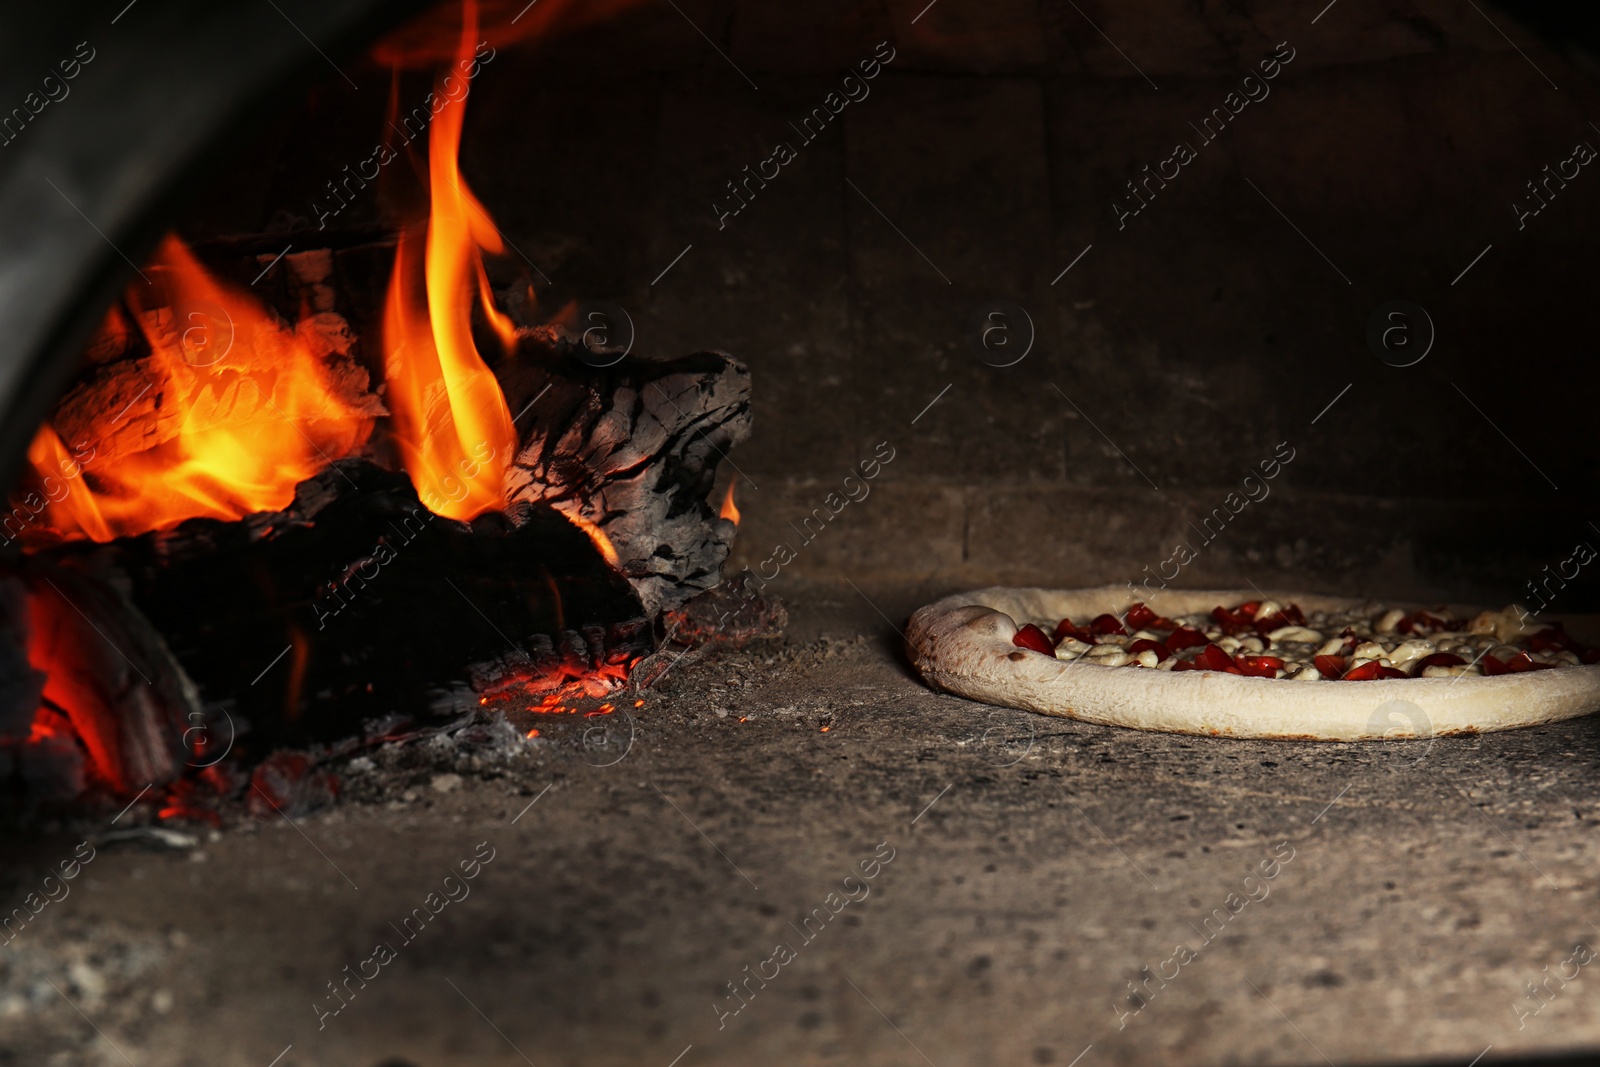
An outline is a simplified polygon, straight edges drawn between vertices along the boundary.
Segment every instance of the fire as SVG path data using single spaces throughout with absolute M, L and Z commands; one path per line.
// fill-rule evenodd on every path
M 151 388 L 132 399 L 139 413 L 119 431 L 112 412 L 94 442 L 64 441 L 50 423 L 41 428 L 28 452 L 40 484 L 26 508 L 40 520 L 25 537 L 107 540 L 169 527 L 194 516 L 234 520 L 290 504 L 297 484 L 365 444 L 382 409 L 372 397 L 347 402 L 338 395 L 312 335 L 289 329 L 255 299 L 212 278 L 177 237 L 168 236 L 148 269 L 156 289 L 131 285 L 125 299 L 152 352 L 145 369 Z M 443 75 L 436 86 L 445 103 L 430 123 L 427 166 L 428 216 L 401 230 L 380 325 L 391 437 L 422 502 L 437 514 L 464 521 L 507 505 L 505 480 L 518 444 L 506 398 L 473 338 L 474 316 L 481 316 L 509 353 L 517 344 L 517 325 L 494 304 L 483 255 L 504 253 L 505 245 L 491 216 L 468 186 L 458 164 L 467 94 L 445 92 Z M 477 0 L 464 0 L 456 70 L 472 60 L 478 37 Z M 602 530 L 573 506 L 566 514 L 613 567 L 619 564 L 617 551 Z
M 77 639 L 83 630 L 76 623 L 76 606 L 54 586 L 29 591 L 29 665 L 47 676 L 40 707 L 36 710 L 29 741 L 36 744 L 51 739 L 75 739 L 83 748 L 90 773 L 106 783 L 117 793 L 129 792 L 130 784 L 123 773 L 122 742 L 113 705 L 93 664 L 94 655 L 81 649 Z
M 731 521 L 736 525 L 740 524 L 741 513 L 735 502 L 735 480 L 730 482 L 720 509 L 720 517 Z
M 467 97 L 465 93 L 438 112 L 430 127 L 428 165 L 430 212 L 425 227 L 407 228 L 400 237 L 384 315 L 383 340 L 394 433 L 404 465 L 424 502 L 435 513 L 464 521 L 505 505 L 504 479 L 516 445 L 509 409 L 497 381 L 475 346 L 472 334 L 472 306 L 478 302 L 504 343 L 515 339 L 515 328 L 493 305 L 481 253 L 502 253 L 504 245 L 489 214 L 468 188 L 459 168 L 459 147 Z M 459 50 L 461 59 L 471 58 L 477 36 L 476 3 L 465 3 Z
M 598 526 L 581 516 L 574 510 L 563 510 L 563 516 L 589 536 L 589 537 L 608 565 L 615 568 L 619 565 L 618 553 L 608 537 Z
M 166 237 L 149 267 L 156 293 L 141 282 L 127 289 L 127 300 L 151 350 L 147 397 L 160 443 L 141 452 L 95 460 L 94 445 L 80 441 L 71 453 L 50 424 L 42 426 L 27 453 L 49 502 L 42 525 L 64 538 L 101 541 L 169 527 L 194 516 L 236 520 L 254 512 L 281 509 L 291 502 L 297 484 L 366 441 L 373 419 L 337 395 L 311 337 L 287 329 L 254 298 L 213 278 L 176 236 Z M 107 412 L 104 433 L 110 436 L 126 413 Z

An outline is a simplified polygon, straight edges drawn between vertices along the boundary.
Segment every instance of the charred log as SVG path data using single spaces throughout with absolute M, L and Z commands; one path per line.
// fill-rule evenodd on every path
M 599 635 L 577 665 L 584 673 L 647 633 L 633 589 L 603 560 L 587 535 L 554 510 L 525 504 L 513 518 L 491 513 L 468 525 L 436 516 L 423 508 L 408 478 L 361 460 L 342 460 L 301 485 L 290 508 L 233 522 L 196 518 L 169 530 L 99 545 L 73 544 L 45 554 L 68 572 L 114 577 L 168 645 L 207 702 L 225 712 L 232 729 L 253 731 L 238 741 L 245 754 L 361 733 L 362 721 L 396 713 L 423 719 L 437 695 L 462 682 L 560 685 L 576 672 L 547 669 L 534 658 L 551 639 L 582 625 L 599 624 Z
M 61 566 L 48 559 L 27 558 L 19 575 L 27 590 L 26 620 L 30 630 L 29 658 L 45 674 L 30 731 L 64 765 L 56 770 L 70 778 L 82 777 L 115 793 L 129 793 L 177 779 L 194 747 L 192 730 L 206 724 L 198 693 L 158 632 L 118 585 L 89 570 Z M 81 772 L 73 771 L 69 741 L 80 746 Z
M 718 583 L 736 531 L 735 524 L 716 515 L 707 502 L 720 460 L 750 433 L 750 378 L 744 365 L 721 352 L 703 352 L 680 359 L 657 362 L 625 357 L 606 367 L 610 354 L 591 350 L 563 330 L 547 327 L 524 331 L 519 355 L 499 372 L 512 412 L 525 412 L 518 424 L 521 447 L 508 481 L 512 500 L 545 503 L 582 518 L 603 532 L 617 552 L 619 569 L 629 578 L 651 616 L 675 608 Z

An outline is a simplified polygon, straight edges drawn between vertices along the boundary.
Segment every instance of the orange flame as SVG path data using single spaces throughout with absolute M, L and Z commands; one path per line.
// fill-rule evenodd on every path
M 194 516 L 236 520 L 254 512 L 281 509 L 291 502 L 297 484 L 365 442 L 373 419 L 337 395 L 311 338 L 286 328 L 253 298 L 214 279 L 178 238 L 169 235 L 161 244 L 149 270 L 163 292 L 157 305 L 143 284 L 130 285 L 126 297 L 150 346 L 148 422 L 163 442 L 142 451 L 94 460 L 94 447 L 72 456 L 51 425 L 42 426 L 27 453 L 50 501 L 43 524 L 64 538 L 104 541 L 171 526 Z M 107 412 L 102 434 L 110 436 L 127 413 Z
M 584 518 L 574 510 L 563 510 L 563 516 L 589 536 L 589 537 L 608 565 L 615 569 L 619 564 L 618 553 L 608 537 L 597 525 Z
M 84 652 L 78 642 L 82 634 L 77 607 L 55 588 L 30 590 L 28 664 L 47 678 L 30 733 L 31 743 L 54 737 L 75 737 L 83 747 L 91 773 L 111 786 L 116 793 L 131 792 L 130 785 L 123 772 L 123 744 L 113 700 L 93 662 L 93 656 Z
M 736 526 L 740 523 L 741 513 L 735 502 L 735 487 L 737 479 L 731 480 L 721 506 L 720 517 L 732 521 Z
M 384 315 L 383 336 L 393 429 L 403 462 L 423 502 L 437 514 L 466 521 L 506 503 L 504 479 L 516 445 L 511 415 L 497 381 L 477 350 L 471 333 L 474 294 L 503 340 L 514 337 L 514 327 L 493 307 L 481 252 L 503 252 L 501 237 L 486 210 L 468 189 L 459 168 L 458 153 L 467 97 L 464 93 L 441 109 L 430 126 L 428 170 L 431 208 L 419 263 L 419 229 L 405 229 L 400 237 Z M 477 32 L 476 3 L 465 3 L 459 53 L 463 60 L 471 57 Z

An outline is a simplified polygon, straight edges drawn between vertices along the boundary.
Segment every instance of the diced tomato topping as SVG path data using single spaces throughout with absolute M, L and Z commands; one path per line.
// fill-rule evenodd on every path
M 1125 611 L 1125 617 L 1129 626 L 1135 629 L 1146 629 L 1158 616 L 1147 606 L 1141 602 L 1137 602 Z
M 1343 680 L 1373 680 L 1391 677 L 1406 677 L 1405 673 L 1393 668 L 1385 668 L 1378 660 L 1372 660 L 1355 667 L 1344 674 Z
M 1102 614 L 1092 620 L 1089 628 L 1092 633 L 1098 635 L 1126 635 L 1126 631 L 1121 622 L 1116 616 L 1109 614 Z
M 1190 627 L 1185 626 L 1177 629 L 1167 638 L 1165 643 L 1169 649 L 1175 652 L 1184 648 L 1204 646 L 1209 643 L 1205 635 L 1199 631 Z
M 1413 676 L 1420 676 L 1424 669 L 1430 667 L 1449 667 L 1465 665 L 1467 661 L 1460 656 L 1450 653 L 1439 652 L 1431 654 L 1423 658 L 1413 665 Z
M 1236 665 L 1245 676 L 1275 678 L 1277 671 L 1283 668 L 1285 662 L 1278 657 L 1237 654 L 1234 659 Z
M 1518 653 L 1505 663 L 1505 672 L 1510 673 L 1518 673 L 1546 669 L 1552 669 L 1554 665 L 1541 662 L 1532 659 L 1528 652 L 1523 651 Z
M 1228 655 L 1217 645 L 1208 643 L 1195 658 L 1194 662 L 1200 665 L 1200 669 L 1236 674 L 1242 673 L 1240 669 Z
M 1097 643 L 1094 636 L 1088 630 L 1077 627 L 1070 618 L 1063 618 L 1055 629 L 1054 636 L 1054 641 L 1058 644 L 1067 637 L 1071 637 L 1083 643 L 1092 645 Z
M 1190 660 L 1185 660 L 1179 659 L 1172 668 L 1172 672 L 1177 672 L 1197 670 L 1204 670 L 1205 668 Z
M 1314 660 L 1314 665 L 1318 672 L 1325 677 L 1337 679 L 1343 676 L 1346 664 L 1345 657 L 1340 655 L 1315 655 Z
M 1254 611 L 1260 602 L 1251 602 L 1233 610 L 1218 606 L 1211 613 L 1212 618 L 1226 634 L 1232 636 L 1255 632 Z
M 1160 642 L 1148 639 L 1141 639 L 1132 643 L 1126 650 L 1129 655 L 1137 657 L 1142 651 L 1151 650 L 1157 654 L 1158 661 L 1163 661 L 1170 658 L 1172 654 L 1166 646 Z
M 1306 621 L 1302 610 L 1296 605 L 1291 603 L 1286 607 L 1254 621 L 1256 629 L 1264 635 L 1282 627 L 1292 625 L 1304 626 Z
M 1054 646 L 1049 637 L 1037 626 L 1031 623 L 1023 626 L 1016 633 L 1013 638 L 1014 645 L 1054 657 Z
M 1418 634 L 1422 635 L 1450 629 L 1452 624 L 1424 609 L 1404 616 L 1396 626 L 1397 632 L 1408 635 Z
M 1178 623 L 1157 614 L 1143 603 L 1136 603 L 1126 611 L 1124 616 L 1129 627 L 1135 630 L 1173 630 L 1178 628 Z
M 1374 659 L 1352 668 L 1343 675 L 1344 680 L 1373 680 L 1378 678 L 1381 665 Z
M 1536 652 L 1557 651 L 1564 651 L 1570 649 L 1570 638 L 1555 628 L 1547 628 L 1530 635 L 1525 642 L 1531 650 Z
M 1498 675 L 1547 669 L 1551 669 L 1556 665 L 1543 663 L 1532 659 L 1528 652 L 1522 651 L 1503 662 L 1490 654 L 1485 654 L 1479 661 L 1486 675 Z

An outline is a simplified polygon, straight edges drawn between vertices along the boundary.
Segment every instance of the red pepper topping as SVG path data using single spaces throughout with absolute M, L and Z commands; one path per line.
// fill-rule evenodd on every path
M 1063 618 L 1055 629 L 1054 636 L 1054 641 L 1058 644 L 1068 636 L 1083 643 L 1091 645 L 1097 644 L 1096 637 L 1086 629 L 1081 629 L 1074 624 L 1070 618 Z
M 1430 667 L 1449 667 L 1465 665 L 1467 661 L 1460 656 L 1450 653 L 1439 652 L 1431 654 L 1423 658 L 1413 665 L 1413 676 L 1420 676 L 1424 669 Z
M 1091 633 L 1098 635 L 1126 635 L 1127 632 L 1120 621 L 1112 614 L 1102 614 L 1092 620 L 1089 628 Z
M 1492 654 L 1485 653 L 1478 662 L 1487 676 L 1495 676 L 1508 673 L 1506 665 Z
M 1284 661 L 1277 657 L 1239 654 L 1234 657 L 1234 662 L 1244 676 L 1276 678 L 1276 672 L 1284 667 Z
M 1049 637 L 1037 626 L 1030 623 L 1020 628 L 1013 637 L 1013 645 L 1054 657 L 1054 646 Z
M 1177 629 L 1167 638 L 1165 643 L 1169 649 L 1175 652 L 1182 649 L 1192 647 L 1200 647 L 1209 643 L 1205 635 L 1199 631 L 1190 627 L 1185 626 Z
M 1314 660 L 1314 666 L 1322 676 L 1335 679 L 1342 678 L 1346 663 L 1344 655 L 1315 655 Z
M 1160 642 L 1148 639 L 1141 639 L 1132 643 L 1126 650 L 1129 655 L 1137 657 L 1142 651 L 1151 650 L 1157 654 L 1158 661 L 1164 661 L 1170 658 L 1172 654 L 1166 646 Z

